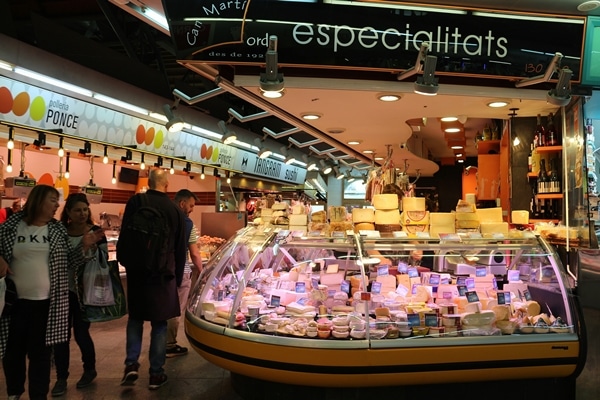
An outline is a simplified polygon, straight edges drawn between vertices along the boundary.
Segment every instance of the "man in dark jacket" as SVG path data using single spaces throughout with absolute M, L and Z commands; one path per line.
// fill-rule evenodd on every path
M 169 236 L 167 266 L 168 274 L 150 277 L 141 266 L 124 265 L 127 275 L 127 297 L 129 318 L 127 322 L 125 371 L 121 385 L 131 385 L 138 379 L 139 359 L 141 350 L 144 321 L 150 321 L 152 329 L 149 353 L 150 369 L 149 390 L 157 389 L 167 382 L 167 376 L 164 372 L 166 353 L 167 320 L 180 315 L 180 309 L 177 288 L 181 283 L 185 262 L 187 244 L 185 238 L 184 216 L 180 209 L 172 202 L 166 193 L 168 184 L 167 173 L 161 169 L 152 169 L 149 174 L 149 189 L 146 193 L 133 196 L 127 203 L 123 214 L 122 227 L 127 227 L 135 211 L 142 206 L 141 196 L 147 196 L 149 205 L 161 210 L 167 217 L 169 225 Z M 125 248 L 117 243 L 117 259 L 131 259 L 131 251 L 141 261 L 144 248 Z

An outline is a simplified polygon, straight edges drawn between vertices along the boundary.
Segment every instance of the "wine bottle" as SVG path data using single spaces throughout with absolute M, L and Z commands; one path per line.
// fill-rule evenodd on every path
M 531 173 L 533 169 L 532 167 L 533 155 L 534 146 L 532 142 L 530 145 L 530 152 L 528 156 L 528 172 Z
M 560 186 L 560 181 L 558 176 L 557 165 L 557 160 L 558 159 L 554 158 L 550 160 L 550 174 L 548 184 L 549 192 L 552 193 L 560 193 L 561 189 Z
M 540 154 L 537 150 L 537 146 L 535 145 L 533 146 L 532 155 L 532 168 L 531 170 L 532 174 L 539 174 L 540 165 L 540 161 L 541 159 Z
M 535 200 L 534 205 L 534 219 L 539 219 L 541 218 L 540 215 L 539 200 Z
M 540 168 L 539 170 L 537 182 L 538 186 L 538 193 L 542 194 L 547 193 L 548 193 L 548 178 L 545 166 L 545 160 L 541 158 L 540 163 Z
M 547 139 L 546 144 L 548 146 L 556 146 L 558 143 L 557 136 L 559 135 L 557 134 L 553 119 L 554 119 L 554 115 L 551 111 L 551 113 L 549 113 L 547 125 L 546 130 Z
M 538 139 L 537 143 L 537 146 L 546 146 L 546 131 L 543 125 L 542 124 L 541 118 L 541 114 L 537 114 L 537 124 L 534 133 L 534 137 L 538 136 L 537 137 Z
M 540 203 L 539 210 L 540 217 L 541 219 L 545 219 L 547 218 L 545 206 L 545 200 L 543 199 L 539 199 L 539 205 Z

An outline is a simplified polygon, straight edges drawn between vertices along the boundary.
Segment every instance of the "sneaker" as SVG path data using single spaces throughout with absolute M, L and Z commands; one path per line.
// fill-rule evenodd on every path
M 133 364 L 127 365 L 125 369 L 123 378 L 121 382 L 121 385 L 133 385 L 134 383 L 138 378 L 138 372 L 139 366 L 138 362 Z
M 57 397 L 61 396 L 65 394 L 67 389 L 67 380 L 65 379 L 58 379 L 55 384 L 51 392 L 51 396 L 53 397 Z
M 149 385 L 149 389 L 151 390 L 155 390 L 167 383 L 168 379 L 167 375 L 163 373 L 164 374 L 156 375 L 152 375 L 150 376 Z
M 97 375 L 97 374 L 96 370 L 85 370 L 80 380 L 76 383 L 76 388 L 84 388 L 90 385 Z
M 180 345 L 175 345 L 174 347 L 166 349 L 166 357 L 169 358 L 185 355 L 188 353 L 188 349 L 186 347 L 178 346 Z

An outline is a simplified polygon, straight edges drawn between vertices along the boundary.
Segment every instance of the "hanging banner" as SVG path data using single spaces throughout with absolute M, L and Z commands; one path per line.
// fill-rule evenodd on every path
M 218 165 L 223 168 L 280 181 L 299 184 L 305 182 L 306 170 L 296 166 L 291 166 L 273 159 L 262 160 L 254 153 L 223 144 L 185 131 L 173 133 L 160 124 L 51 91 L 23 82 L 0 76 L 0 120 L 45 130 L 62 129 L 63 134 L 119 146 L 136 146 L 136 150 L 149 152 L 170 157 L 183 157 L 187 160 L 208 165 Z

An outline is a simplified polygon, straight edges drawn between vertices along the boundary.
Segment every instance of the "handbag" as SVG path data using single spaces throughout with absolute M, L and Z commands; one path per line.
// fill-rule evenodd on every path
M 109 281 L 112 286 L 112 291 L 114 299 L 114 305 L 98 306 L 82 305 L 83 319 L 89 322 L 105 322 L 121 318 L 127 314 L 126 297 L 119 270 L 119 263 L 115 260 L 110 260 L 105 263 L 107 263 L 109 274 Z
M 89 260 L 86 264 L 83 271 L 83 294 L 82 301 L 84 305 L 95 306 L 105 306 L 114 305 L 114 298 L 111 280 L 110 281 L 109 267 L 107 263 L 107 257 L 101 249 L 97 249 L 95 257 Z
M 16 290 L 16 286 L 12 279 L 2 278 L 0 281 L 2 281 L 4 285 L 4 289 L 3 293 L 0 286 L 0 295 L 4 303 L 2 308 L 0 308 L 1 316 L 4 317 L 10 315 L 12 309 L 18 298 L 18 295 Z

